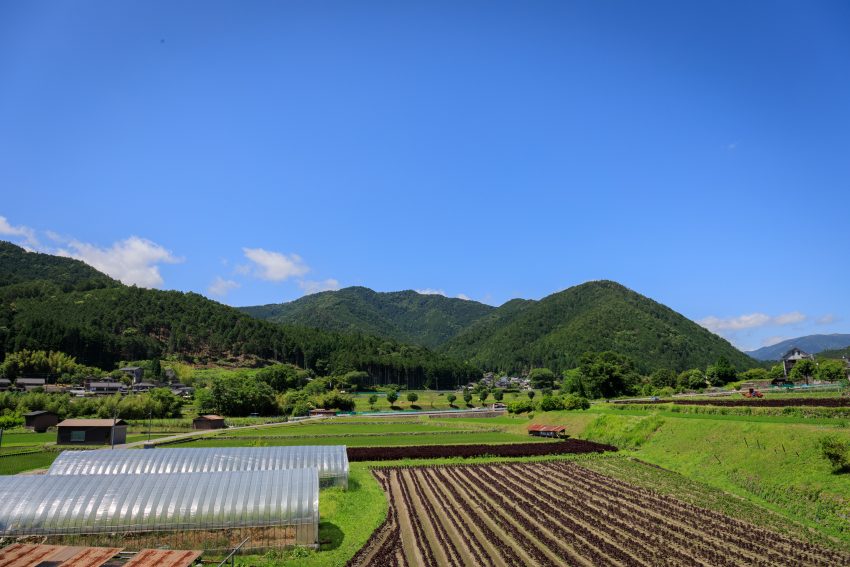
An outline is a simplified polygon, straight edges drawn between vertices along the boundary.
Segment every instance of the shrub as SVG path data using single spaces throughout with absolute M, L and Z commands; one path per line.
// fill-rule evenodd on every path
M 519 414 L 534 411 L 536 405 L 530 400 L 524 400 L 520 399 L 507 404 L 507 411 L 510 413 Z
M 539 410 L 545 412 L 550 411 L 554 411 L 563 410 L 564 406 L 563 402 L 561 398 L 550 395 L 544 395 L 541 399 L 539 405 Z
M 573 394 L 569 394 L 561 398 L 564 410 L 584 410 L 590 408 L 590 402 L 586 398 Z
M 418 396 L 419 395 L 414 392 L 409 392 L 406 396 L 407 401 L 411 403 L 418 401 Z
M 846 441 L 835 436 L 830 435 L 825 437 L 820 440 L 820 447 L 822 456 L 828 460 L 836 472 L 846 472 L 850 471 L 850 442 Z
M 457 396 L 453 393 L 449 393 L 446 397 L 446 398 L 450 405 L 453 405 L 457 398 Z
M 387 400 L 391 406 L 398 400 L 398 392 L 394 390 L 389 390 L 386 395 Z

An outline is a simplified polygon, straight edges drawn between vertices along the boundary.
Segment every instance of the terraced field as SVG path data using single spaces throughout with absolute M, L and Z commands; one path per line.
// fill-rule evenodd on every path
M 850 564 L 850 555 L 794 539 L 708 509 L 701 508 L 604 475 L 566 460 L 543 463 L 378 468 L 373 471 L 391 503 L 386 521 L 348 564 L 352 566 L 476 565 L 489 566 L 633 565 L 730 566 L 748 565 L 829 566 Z

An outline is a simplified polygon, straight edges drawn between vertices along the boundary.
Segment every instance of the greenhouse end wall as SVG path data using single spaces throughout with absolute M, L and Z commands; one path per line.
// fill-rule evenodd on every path
M 349 464 L 345 445 L 325 446 L 232 447 L 228 448 L 175 448 L 69 451 L 61 452 L 48 471 L 48 475 L 75 475 L 108 474 L 116 475 L 159 474 L 294 469 L 313 467 L 317 468 L 321 487 L 339 486 L 347 490 L 348 482 Z
M 92 545 L 119 544 L 123 547 L 148 547 L 166 544 L 175 547 L 191 547 L 209 550 L 230 548 L 246 537 L 250 538 L 247 549 L 281 548 L 296 545 L 316 546 L 318 538 L 319 509 L 319 481 L 317 468 L 298 469 L 259 471 L 231 471 L 218 474 L 195 473 L 146 475 L 57 475 L 0 477 L 0 537 L 16 539 L 33 539 Z

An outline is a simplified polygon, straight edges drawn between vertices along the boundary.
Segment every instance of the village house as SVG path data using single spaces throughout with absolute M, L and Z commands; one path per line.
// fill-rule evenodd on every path
M 15 383 L 18 390 L 32 391 L 39 388 L 43 389 L 46 383 L 46 380 L 42 378 L 18 378 Z
M 130 366 L 118 369 L 131 377 L 134 384 L 142 382 L 143 378 L 144 372 L 143 368 L 136 366 Z
M 798 361 L 806 359 L 813 360 L 814 356 L 805 352 L 797 347 L 794 347 L 784 354 L 781 359 L 783 367 L 784 375 L 787 379 L 790 375 L 791 371 Z
M 89 382 L 88 389 L 89 392 L 96 395 L 112 395 L 120 393 L 126 393 L 127 389 L 124 383 L 107 381 Z
M 226 426 L 224 417 L 212 414 L 198 416 L 193 419 L 193 429 L 200 430 L 205 430 L 225 428 Z

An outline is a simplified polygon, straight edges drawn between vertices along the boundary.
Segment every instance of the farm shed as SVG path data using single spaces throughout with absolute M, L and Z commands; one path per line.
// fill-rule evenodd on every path
M 25 427 L 31 429 L 36 432 L 46 432 L 49 427 L 52 427 L 57 425 L 59 421 L 58 416 L 56 413 L 44 410 L 40 410 L 38 411 L 34 411 L 24 414 L 25 423 Z
M 175 474 L 129 475 L 11 476 L 0 477 L 0 538 L 15 538 L 37 536 L 40 542 L 70 545 L 90 545 L 119 544 L 126 549 L 157 547 L 221 550 L 231 548 L 248 537 L 251 549 L 277 549 L 291 545 L 316 545 L 318 536 L 319 496 L 318 471 L 314 467 L 288 470 L 237 471 L 215 474 L 197 473 Z
M 57 444 L 61 445 L 76 444 L 101 445 L 114 444 L 122 444 L 126 442 L 127 423 L 123 420 L 103 419 L 67 419 L 57 424 Z
M 533 424 L 527 427 L 527 429 L 530 435 L 534 436 L 558 438 L 561 437 L 566 437 L 566 427 L 564 426 Z
M 101 474 L 122 475 L 188 473 L 294 469 L 317 467 L 321 486 L 340 486 L 347 489 L 349 465 L 346 446 L 278 446 L 271 447 L 185 448 L 169 448 L 142 450 L 123 449 L 109 450 L 67 451 L 60 453 L 48 470 L 47 475 L 80 475 Z
M 309 410 L 309 416 L 314 417 L 332 417 L 336 416 L 337 412 L 336 410 L 319 408 Z
M 193 419 L 193 429 L 200 430 L 220 429 L 226 427 L 225 421 L 223 417 L 216 415 L 211 414 L 207 415 L 202 415 Z

